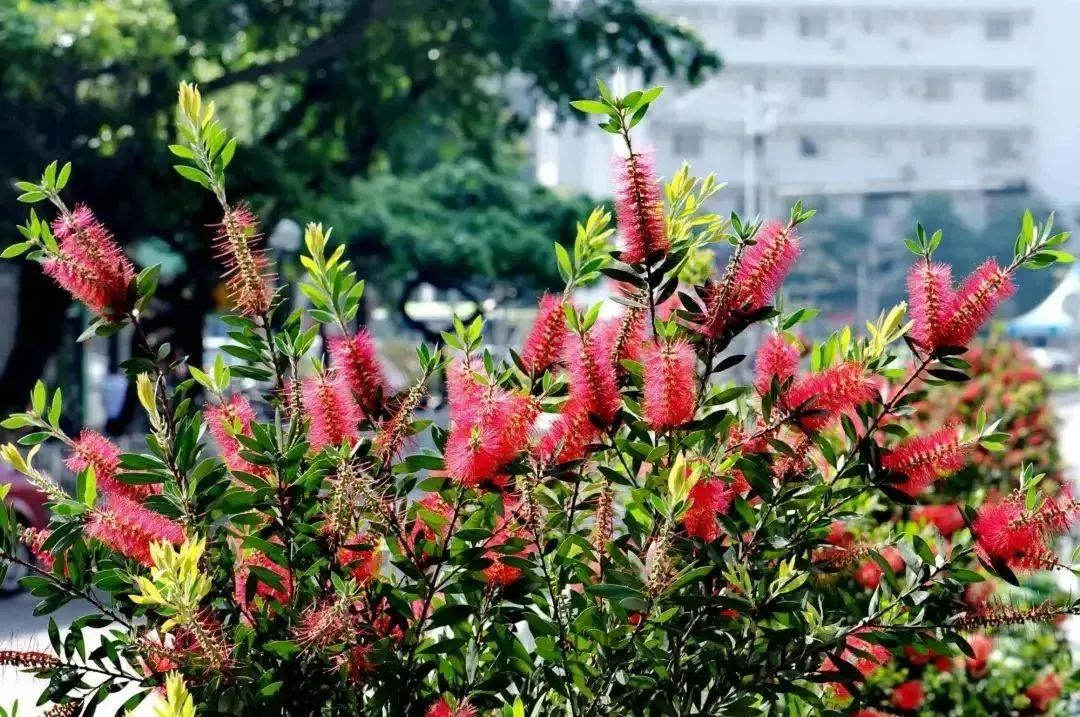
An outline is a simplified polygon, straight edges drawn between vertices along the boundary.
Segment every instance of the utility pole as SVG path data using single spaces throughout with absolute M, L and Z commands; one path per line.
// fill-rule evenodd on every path
M 760 171 L 759 166 L 764 160 L 764 152 L 766 137 L 775 131 L 782 97 L 775 93 L 763 93 L 751 83 L 743 84 L 744 105 L 743 180 L 743 215 L 749 219 L 761 213 L 768 213 L 770 206 L 770 192 L 765 188 L 763 179 L 767 174 Z

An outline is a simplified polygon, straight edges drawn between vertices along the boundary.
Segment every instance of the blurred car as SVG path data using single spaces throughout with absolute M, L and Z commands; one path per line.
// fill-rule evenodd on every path
M 16 518 L 23 527 L 43 528 L 47 526 L 49 515 L 44 494 L 26 480 L 24 476 L 3 464 L 0 468 L 0 484 L 9 484 L 11 487 L 4 500 L 14 507 Z M 25 567 L 11 563 L 0 586 L 0 597 L 6 597 L 20 592 L 19 580 L 30 571 Z M 18 557 L 29 562 L 34 560 L 33 554 L 27 546 L 20 542 L 16 549 Z

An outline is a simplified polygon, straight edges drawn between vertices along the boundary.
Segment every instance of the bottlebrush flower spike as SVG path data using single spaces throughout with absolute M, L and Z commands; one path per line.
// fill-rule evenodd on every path
M 993 642 L 990 637 L 983 633 L 978 633 L 967 638 L 970 645 L 975 656 L 965 658 L 965 666 L 970 676 L 976 679 L 983 677 L 989 672 L 989 659 L 993 649 Z
M 696 357 L 692 346 L 683 338 L 669 343 L 649 342 L 643 351 L 642 358 L 644 365 L 643 379 L 644 387 L 643 413 L 648 424 L 655 431 L 671 429 L 682 425 L 693 418 L 696 401 L 696 388 L 695 379 Z
M 755 357 L 755 378 L 754 385 L 759 395 L 766 395 L 770 391 L 774 378 L 781 384 L 797 374 L 800 359 L 798 349 L 790 343 L 780 333 L 772 333 L 759 347 Z
M 452 425 L 444 452 L 447 471 L 450 476 L 468 487 L 474 487 L 493 478 L 527 446 L 532 425 L 538 413 L 538 406 L 532 398 L 518 393 L 511 393 L 494 386 L 481 387 L 481 395 L 475 396 L 470 388 L 465 390 L 466 401 L 477 401 L 475 406 L 460 408 L 456 413 L 463 417 Z
M 653 160 L 650 154 L 637 152 L 626 158 L 617 157 L 615 161 L 617 192 L 616 197 L 617 226 L 624 240 L 624 246 L 621 259 L 628 264 L 638 264 L 654 256 L 666 253 L 671 248 L 666 233 L 660 187 L 655 175 Z
M 110 496 L 104 510 L 95 510 L 88 521 L 85 532 L 111 549 L 151 568 L 153 563 L 150 553 L 150 545 L 158 540 L 178 545 L 184 543 L 185 535 L 181 525 L 120 495 Z
M 450 529 L 450 524 L 454 511 L 453 506 L 446 502 L 436 493 L 432 493 L 417 501 L 418 506 L 445 519 L 444 523 L 435 528 L 429 526 L 419 514 L 413 524 L 411 535 L 411 539 L 414 546 L 421 541 L 426 541 L 437 543 L 445 539 L 447 533 Z
M 376 350 L 374 338 L 367 329 L 360 331 L 353 336 L 338 336 L 331 339 L 329 349 L 333 364 L 340 373 L 352 392 L 365 415 L 370 416 L 377 412 L 388 387 Z
M 292 578 L 287 569 L 274 562 L 263 553 L 254 552 L 244 556 L 239 556 L 234 569 L 234 597 L 236 604 L 240 607 L 244 620 L 249 623 L 254 619 L 251 610 L 253 603 L 247 599 L 247 586 L 253 565 L 274 573 L 282 583 L 280 588 L 272 586 L 260 580 L 256 580 L 253 597 L 257 596 L 267 600 L 273 600 L 286 605 L 292 594 Z
M 894 484 L 895 488 L 911 496 L 921 493 L 937 479 L 948 476 L 964 467 L 970 444 L 962 443 L 960 439 L 960 429 L 956 426 L 946 426 L 928 434 L 909 438 L 882 456 L 882 465 L 885 469 L 906 476 L 907 480 Z
M 572 397 L 564 405 L 559 415 L 551 426 L 541 437 L 537 445 L 536 454 L 546 462 L 563 463 L 584 458 L 586 447 L 600 435 L 600 431 L 589 418 L 588 404 L 584 399 Z
M 1061 694 L 1063 690 L 1063 684 L 1060 677 L 1055 672 L 1051 671 L 1025 689 L 1025 695 L 1031 700 L 1032 706 L 1036 711 L 1043 713 L 1049 710 L 1050 706 Z
M 607 356 L 614 366 L 617 373 L 621 369 L 620 360 L 640 360 L 646 328 L 646 313 L 644 309 L 636 307 L 628 310 L 621 315 L 600 320 L 590 332 L 595 336 L 597 357 Z
M 426 394 L 426 382 L 423 378 L 407 390 L 399 400 L 391 415 L 381 423 L 374 442 L 375 454 L 384 465 L 396 457 L 410 435 L 413 414 L 422 401 Z
M 7 650 L 0 650 L 0 666 L 10 666 L 22 668 L 29 670 L 45 670 L 60 666 L 59 659 L 48 653 L 37 651 Z
M 910 711 L 918 710 L 923 704 L 925 700 L 925 690 L 922 682 L 918 680 L 910 680 L 894 687 L 892 691 L 891 700 L 892 704 L 898 708 L 903 710 Z
M 262 316 L 269 310 L 271 299 L 267 262 L 263 251 L 253 248 L 260 238 L 257 220 L 246 205 L 240 204 L 228 209 L 219 225 L 215 239 L 218 256 L 225 267 L 226 288 L 237 312 L 250 318 Z
M 824 427 L 841 414 L 876 396 L 877 390 L 862 365 L 852 362 L 845 362 L 816 373 L 810 374 L 796 381 L 784 398 L 784 406 L 791 411 L 799 410 L 814 412 L 798 419 L 799 425 L 806 429 L 816 430 Z
M 72 451 L 66 461 L 67 467 L 73 472 L 77 473 L 92 467 L 99 487 L 102 493 L 108 496 L 119 495 L 138 502 L 155 492 L 154 487 L 150 485 L 139 485 L 125 483 L 117 479 L 120 452 L 118 447 L 96 431 L 85 428 L 72 446 Z
M 720 533 L 716 518 L 717 514 L 726 514 L 735 495 L 731 485 L 719 478 L 709 478 L 700 480 L 690 489 L 688 497 L 690 505 L 683 517 L 683 525 L 689 536 L 699 538 L 708 543 L 717 539 Z
M 347 384 L 338 376 L 331 377 L 324 373 L 302 381 L 302 403 L 310 421 L 309 438 L 311 449 L 316 452 L 327 446 L 336 446 L 345 441 L 351 444 L 359 438 L 358 424 L 361 418 L 361 412 Z
M 20 530 L 20 538 L 33 555 L 37 562 L 45 569 L 51 571 L 54 563 L 54 559 L 51 553 L 43 549 L 44 544 L 51 534 L 51 530 L 28 527 Z
M 1024 494 L 1017 491 L 996 503 L 986 504 L 979 509 L 973 525 L 977 551 L 989 563 L 1001 562 L 1014 569 L 1031 570 L 1055 566 L 1058 560 L 1049 542 L 1050 538 L 1068 528 L 1068 514 L 1050 499 L 1034 510 L 1027 511 Z M 1069 504 L 1069 511 L 1076 511 L 1076 504 Z
M 252 433 L 252 425 L 256 419 L 255 411 L 248 400 L 241 395 L 235 394 L 221 404 L 206 407 L 204 413 L 207 425 L 217 444 L 226 467 L 231 471 L 239 471 L 255 475 L 267 479 L 271 475 L 269 467 L 256 465 L 240 456 L 241 445 L 233 430 L 239 427 L 239 433 L 250 437 Z
M 430 704 L 425 713 L 425 717 L 476 717 L 478 712 L 466 701 L 459 703 L 456 709 L 452 707 L 449 701 L 443 697 Z
M 87 206 L 79 205 L 74 211 L 58 217 L 53 224 L 53 232 L 58 241 L 58 252 L 43 263 L 43 271 L 74 297 L 104 319 L 115 319 L 130 308 L 128 289 L 135 276 L 134 268 L 112 236 Z
M 365 585 L 381 573 L 382 555 L 377 544 L 379 540 L 375 535 L 364 534 L 351 537 L 346 544 L 337 550 L 337 559 L 340 565 L 350 570 L 351 574 L 358 584 Z
M 583 337 L 573 333 L 568 337 L 566 354 L 571 398 L 576 398 L 585 406 L 589 414 L 596 417 L 602 424 L 610 423 L 621 405 L 621 395 L 618 388 L 614 365 L 593 334 L 587 332 Z
M 873 590 L 879 584 L 884 572 L 877 562 L 872 559 L 868 559 L 861 563 L 854 575 L 856 582 L 866 589 Z M 880 554 L 887 562 L 889 566 L 895 573 L 903 569 L 905 564 L 901 555 L 897 549 L 890 546 L 879 550 Z
M 542 373 L 559 360 L 562 354 L 564 342 L 568 331 L 563 310 L 563 297 L 545 293 L 540 302 L 537 314 L 530 332 L 524 343 L 520 356 L 522 363 L 526 370 L 535 375 Z
M 961 287 L 952 295 L 943 317 L 941 329 L 938 337 L 939 345 L 958 346 L 966 346 L 982 326 L 992 315 L 1000 303 L 1010 297 L 1015 292 L 1015 285 L 1010 275 L 998 265 L 994 259 L 988 259 L 968 276 Z
M 891 654 L 888 649 L 883 646 L 871 643 L 859 637 L 858 634 L 868 631 L 868 628 L 860 628 L 851 632 L 845 639 L 845 647 L 840 656 L 844 661 L 852 664 L 864 677 L 868 676 L 885 664 L 891 659 Z M 831 658 L 825 658 L 819 671 L 823 673 L 836 672 L 837 670 Z
M 784 222 L 772 221 L 763 225 L 754 237 L 756 243 L 746 249 L 736 269 L 732 286 L 732 307 L 740 309 L 755 310 L 769 305 L 802 251 L 799 239 L 794 229 Z
M 946 264 L 932 262 L 927 259 L 918 262 L 910 268 L 907 279 L 909 302 L 909 313 L 914 323 L 910 335 L 917 344 L 931 350 L 945 345 L 939 340 L 944 327 L 946 314 L 952 300 L 952 284 L 951 267 Z

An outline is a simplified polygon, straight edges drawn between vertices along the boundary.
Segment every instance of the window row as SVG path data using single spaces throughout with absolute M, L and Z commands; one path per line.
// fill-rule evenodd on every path
M 992 12 L 982 15 L 977 21 L 981 26 L 982 37 L 990 41 L 1006 41 L 1012 39 L 1020 19 L 1015 13 Z M 829 34 L 831 21 L 835 21 L 835 15 L 823 9 L 808 9 L 798 11 L 795 24 L 797 34 L 804 38 L 824 38 Z M 760 38 L 766 33 L 770 13 L 760 8 L 741 7 L 736 9 L 734 21 L 736 35 L 745 38 Z M 947 35 L 950 28 L 963 26 L 972 22 L 965 15 L 952 15 L 926 11 L 914 14 L 919 21 L 919 29 L 929 35 Z M 892 25 L 891 17 L 886 13 L 864 10 L 855 12 L 855 26 L 865 34 L 884 34 Z M 845 18 L 837 32 L 845 33 L 851 32 L 851 23 Z

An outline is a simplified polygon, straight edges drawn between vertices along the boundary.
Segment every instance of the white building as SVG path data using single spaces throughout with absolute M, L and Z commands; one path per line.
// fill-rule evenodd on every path
M 719 52 L 725 63 L 722 71 L 697 89 L 671 86 L 644 125 L 643 141 L 655 149 L 661 174 L 668 176 L 686 159 L 700 172 L 715 171 L 733 187 L 723 199 L 747 210 L 777 213 L 797 197 L 830 197 L 829 205 L 848 215 L 874 218 L 875 227 L 893 235 L 906 220 L 907 198 L 915 192 L 953 192 L 966 214 L 978 220 L 994 191 L 1031 188 L 1066 211 L 1080 203 L 1080 73 L 1076 72 L 1076 45 L 1080 37 L 1080 3 L 1076 0 L 685 0 L 641 0 L 659 15 L 687 25 Z M 537 178 L 544 184 L 609 196 L 611 139 L 590 124 L 553 126 L 549 112 L 541 111 L 535 145 Z

